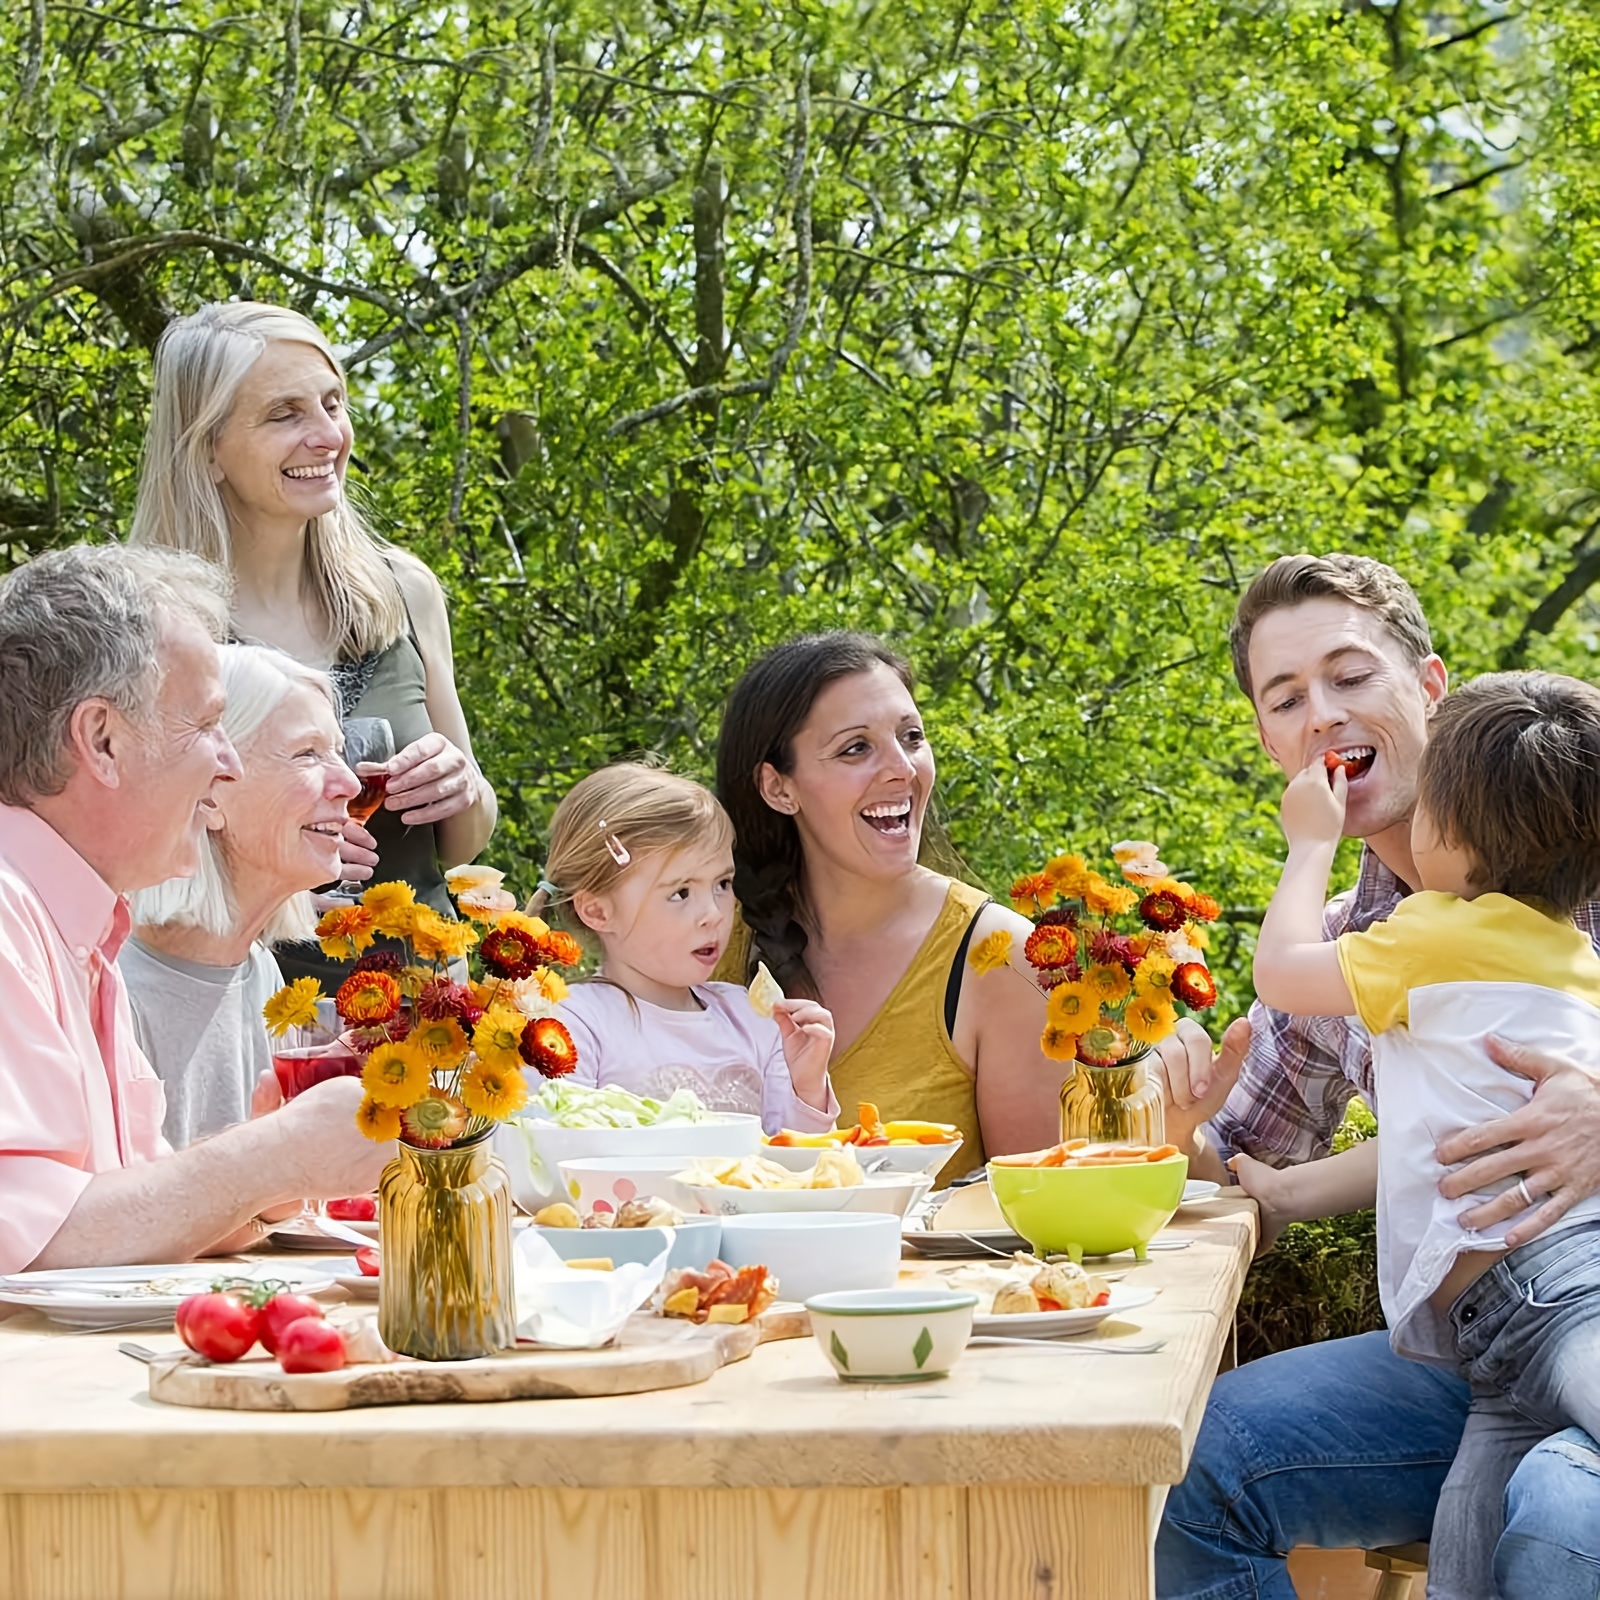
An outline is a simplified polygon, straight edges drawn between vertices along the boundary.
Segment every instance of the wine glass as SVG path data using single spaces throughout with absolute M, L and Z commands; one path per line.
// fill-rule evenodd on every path
M 342 1076 L 360 1076 L 364 1063 L 342 1034 L 331 1002 L 322 1001 L 318 1003 L 319 1018 L 315 1024 L 291 1028 L 272 1042 L 272 1066 L 285 1103 L 317 1084 Z M 296 1226 L 320 1222 L 320 1207 L 309 1200 L 301 1199 L 299 1213 L 279 1224 L 293 1230 Z
M 383 718 L 351 718 L 342 723 L 345 763 L 354 770 L 358 764 L 385 764 L 397 754 L 391 724 Z M 348 802 L 347 813 L 352 820 L 364 824 L 382 805 L 386 796 L 388 779 L 387 773 L 358 774 L 361 784 L 360 793 Z M 345 880 L 339 883 L 334 892 L 350 900 L 358 897 L 364 887 L 361 883 Z

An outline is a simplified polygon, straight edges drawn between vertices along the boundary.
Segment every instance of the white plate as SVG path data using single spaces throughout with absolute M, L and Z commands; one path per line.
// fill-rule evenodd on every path
M 269 1238 L 276 1248 L 299 1251 L 316 1251 L 324 1253 L 342 1251 L 353 1252 L 358 1246 L 343 1238 L 323 1231 L 314 1221 L 295 1220 L 272 1231 Z M 341 1221 L 340 1226 L 353 1230 L 376 1242 L 379 1237 L 379 1225 L 377 1221 Z
M 79 1328 L 169 1325 L 180 1303 L 190 1295 L 208 1291 L 218 1278 L 283 1281 L 294 1293 L 314 1295 L 334 1288 L 336 1263 L 321 1261 L 292 1266 L 262 1262 L 244 1264 L 219 1261 L 148 1266 L 50 1270 L 0 1278 L 0 1302 L 34 1308 L 54 1322 Z M 141 1287 L 160 1282 L 162 1293 L 141 1292 Z
M 1031 1246 L 1019 1235 L 1009 1230 L 976 1230 L 970 1233 L 927 1230 L 907 1225 L 902 1234 L 903 1241 L 919 1254 L 932 1258 L 986 1258 L 993 1252 L 1009 1255 L 1019 1250 L 1031 1252 Z
M 360 1275 L 348 1275 L 342 1272 L 336 1279 L 337 1284 L 349 1294 L 353 1300 L 376 1303 L 379 1298 L 380 1277 L 376 1276 Z
M 860 1184 L 848 1187 L 807 1189 L 747 1189 L 723 1185 L 686 1185 L 703 1214 L 725 1216 L 750 1215 L 783 1212 L 884 1212 L 903 1217 L 908 1209 L 930 1189 L 932 1180 L 924 1175 L 881 1176 L 873 1174 Z
M 1202 1205 L 1214 1198 L 1220 1191 L 1220 1184 L 1210 1180 L 1189 1179 L 1185 1183 L 1179 1208 Z
M 1112 1316 L 1147 1305 L 1156 1298 L 1156 1290 L 1113 1283 L 1110 1289 L 1110 1299 L 1106 1305 L 1051 1312 L 974 1316 L 972 1330 L 974 1334 L 1045 1338 L 1065 1337 L 1091 1331 Z

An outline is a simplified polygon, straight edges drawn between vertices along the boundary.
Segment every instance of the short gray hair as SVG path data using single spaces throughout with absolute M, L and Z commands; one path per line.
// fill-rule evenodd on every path
M 246 764 L 249 744 L 290 693 L 298 688 L 308 688 L 324 696 L 337 719 L 338 697 L 328 676 L 271 647 L 233 644 L 221 648 L 221 674 L 226 696 L 222 727 Z M 187 925 L 222 937 L 233 932 L 238 913 L 227 858 L 223 835 L 209 830 L 201 839 L 199 864 L 193 876 L 171 879 L 132 895 L 133 923 L 146 926 Z M 297 893 L 279 906 L 256 936 L 270 944 L 310 940 L 317 920 L 309 892 Z M 247 767 L 239 782 L 250 781 Z
M 100 697 L 131 718 L 148 718 L 161 685 L 158 643 L 163 620 L 182 617 L 197 621 L 215 640 L 227 636 L 230 582 L 219 568 L 194 556 L 154 549 L 78 545 L 35 557 L 0 581 L 0 778 L 0 803 L 22 807 L 62 791 L 71 773 L 66 730 L 73 713 L 83 701 Z

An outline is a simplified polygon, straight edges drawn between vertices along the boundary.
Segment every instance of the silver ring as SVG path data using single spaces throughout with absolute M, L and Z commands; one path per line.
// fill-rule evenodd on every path
M 1528 1187 L 1525 1176 L 1519 1177 L 1516 1187 L 1523 1201 L 1525 1208 L 1531 1208 L 1537 1203 L 1535 1198 Z

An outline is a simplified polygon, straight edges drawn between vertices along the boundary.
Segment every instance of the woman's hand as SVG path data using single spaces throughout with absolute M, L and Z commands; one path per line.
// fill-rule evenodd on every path
M 827 1073 L 835 1038 L 833 1018 L 828 1010 L 813 1000 L 802 998 L 785 998 L 775 1002 L 773 1012 L 780 1034 L 792 1084 L 802 1100 L 818 1110 L 826 1110 L 828 1099 Z
M 1485 1041 L 1494 1062 L 1532 1081 L 1536 1087 L 1529 1102 L 1511 1114 L 1462 1131 L 1439 1143 L 1436 1158 L 1446 1167 L 1467 1163 L 1441 1180 L 1440 1191 L 1453 1200 L 1521 1173 L 1535 1204 L 1530 1212 L 1517 1185 L 1461 1215 L 1463 1226 L 1482 1229 L 1528 1212 L 1506 1235 L 1506 1247 L 1513 1250 L 1552 1227 L 1575 1203 L 1600 1191 L 1600 1077 L 1569 1057 L 1530 1046 L 1514 1044 L 1492 1035 Z
M 383 771 L 389 775 L 384 809 L 401 812 L 400 820 L 408 826 L 438 823 L 466 811 L 479 802 L 482 778 L 468 754 L 438 732 L 430 732 L 406 747 L 386 763 L 358 765 L 358 776 Z

